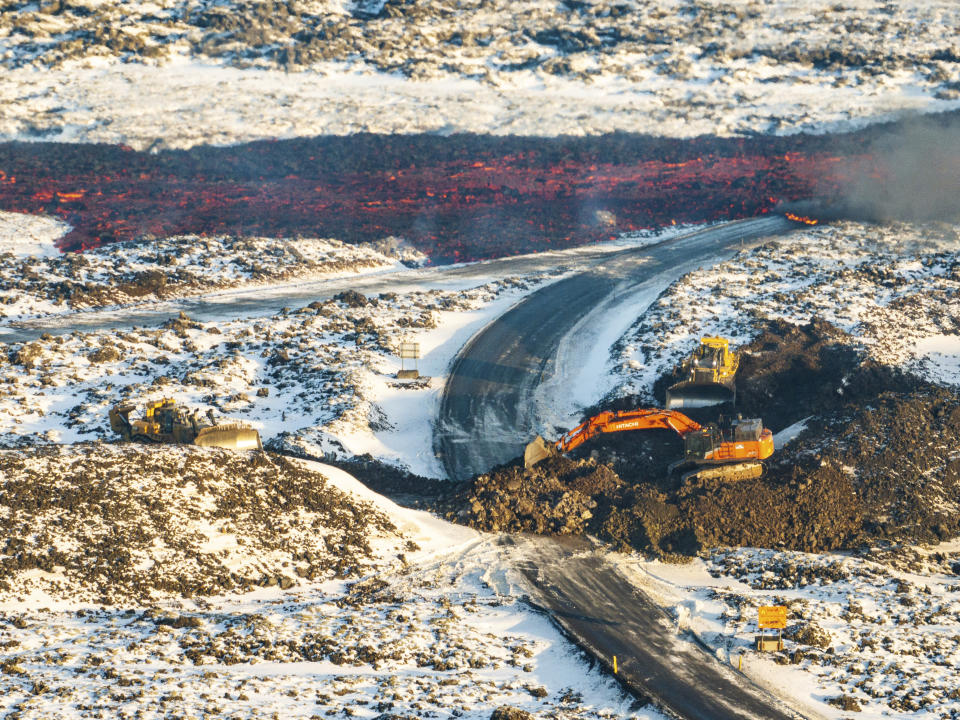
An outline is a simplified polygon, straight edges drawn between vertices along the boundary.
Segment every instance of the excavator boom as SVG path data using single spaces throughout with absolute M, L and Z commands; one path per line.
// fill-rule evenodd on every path
M 529 468 L 549 456 L 570 451 L 600 434 L 633 430 L 656 429 L 669 429 L 677 433 L 684 441 L 684 457 L 676 465 L 697 465 L 702 469 L 684 476 L 705 475 L 735 479 L 758 476 L 763 470 L 762 461 L 774 453 L 772 431 L 763 427 L 761 420 L 738 418 L 723 430 L 714 425 L 705 427 L 678 411 L 657 409 L 641 409 L 629 411 L 606 411 L 592 417 L 566 433 L 552 445 L 539 436 L 525 447 L 524 459 L 525 467 Z M 702 470 L 703 466 L 720 466 L 712 470 Z
M 701 429 L 699 424 L 681 413 L 671 410 L 646 409 L 630 411 L 609 411 L 603 412 L 587 420 L 565 434 L 557 441 L 556 446 L 560 452 L 569 452 L 599 434 L 632 430 L 653 429 L 665 429 L 672 430 L 683 436 L 689 432 Z

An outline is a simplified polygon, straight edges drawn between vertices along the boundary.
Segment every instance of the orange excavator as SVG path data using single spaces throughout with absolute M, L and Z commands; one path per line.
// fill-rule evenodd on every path
M 599 434 L 644 429 L 668 429 L 674 431 L 683 439 L 684 457 L 672 467 L 693 466 L 695 469 L 682 475 L 684 480 L 695 478 L 706 479 L 718 478 L 736 480 L 759 477 L 763 472 L 763 460 L 772 455 L 774 448 L 772 432 L 763 427 L 761 419 L 735 419 L 722 428 L 714 424 L 703 426 L 676 410 L 641 409 L 629 411 L 606 411 L 590 418 L 566 433 L 550 447 L 540 436 L 526 446 L 524 457 L 525 467 L 529 468 L 550 455 L 569 452 Z

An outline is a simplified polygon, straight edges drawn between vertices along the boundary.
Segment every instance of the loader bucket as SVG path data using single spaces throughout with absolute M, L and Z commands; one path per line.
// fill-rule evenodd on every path
M 545 459 L 558 454 L 556 447 L 552 444 L 545 441 L 539 434 L 535 439 L 526 445 L 524 453 L 524 467 L 528 469 Z
M 261 440 L 258 431 L 252 428 L 236 425 L 225 424 L 201 429 L 194 441 L 194 445 L 206 447 L 217 447 L 229 449 L 244 450 L 253 449 L 262 450 Z
M 697 408 L 706 407 L 728 403 L 734 404 L 736 396 L 735 389 L 726 385 L 717 383 L 706 384 L 687 381 L 672 385 L 666 392 L 666 409 L 689 408 Z

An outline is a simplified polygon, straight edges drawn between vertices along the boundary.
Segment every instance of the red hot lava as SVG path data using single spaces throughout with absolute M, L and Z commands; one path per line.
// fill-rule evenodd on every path
M 334 237 L 351 243 L 396 236 L 403 237 L 439 263 L 472 260 L 565 247 L 608 239 L 626 231 L 759 215 L 773 210 L 779 203 L 836 195 L 849 178 L 871 162 L 858 148 L 840 156 L 810 139 L 698 140 L 650 140 L 618 135 L 584 139 L 492 138 L 480 136 L 323 138 L 150 154 L 109 146 L 8 143 L 0 146 L 0 209 L 51 214 L 74 228 L 61 242 L 63 250 L 81 250 L 119 240 L 190 233 Z

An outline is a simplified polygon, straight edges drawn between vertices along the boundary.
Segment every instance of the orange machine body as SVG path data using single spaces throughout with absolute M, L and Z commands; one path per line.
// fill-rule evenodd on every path
M 642 409 L 629 411 L 606 411 L 590 418 L 566 433 L 556 443 L 556 448 L 564 453 L 574 449 L 599 434 L 606 433 L 648 429 L 671 429 L 683 438 L 685 460 L 701 464 L 718 464 L 749 460 L 762 460 L 771 456 L 775 450 L 771 430 L 763 427 L 759 419 L 734 419 L 729 429 L 721 429 L 713 425 L 705 427 L 683 414 L 673 410 Z

